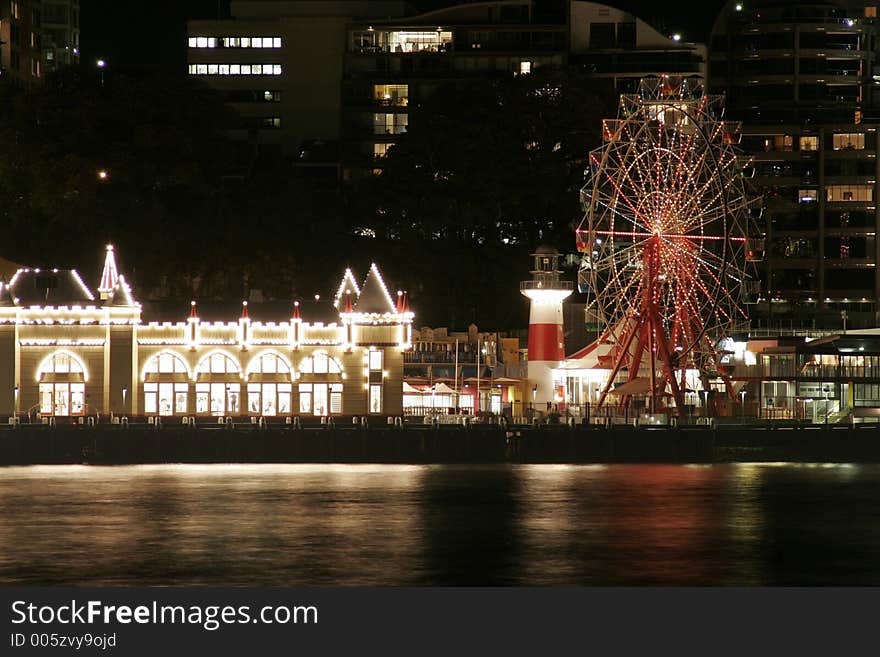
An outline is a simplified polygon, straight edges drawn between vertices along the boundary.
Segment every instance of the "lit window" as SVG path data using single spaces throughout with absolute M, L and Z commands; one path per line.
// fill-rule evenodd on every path
M 205 48 L 207 47 L 207 43 L 208 41 L 206 37 L 197 37 L 197 47 L 200 48 Z
M 805 203 L 816 202 L 818 198 L 817 190 L 806 189 L 802 189 L 798 191 L 798 203 Z
M 873 185 L 830 185 L 826 187 L 826 200 L 829 202 L 866 202 L 873 201 Z
M 382 412 L 382 386 L 378 384 L 374 384 L 369 386 L 369 412 L 374 414 Z
M 251 39 L 248 37 L 242 37 L 241 40 L 241 47 L 246 48 L 250 47 L 250 43 Z
M 144 374 L 155 374 L 174 373 L 183 374 L 187 373 L 186 363 L 178 356 L 169 352 L 163 352 L 150 358 L 146 363 L 144 369 Z
M 865 147 L 865 137 L 864 133 L 842 133 L 842 134 L 833 134 L 833 150 L 863 150 Z
M 273 40 L 273 47 L 276 48 L 281 48 L 281 38 L 279 37 L 274 37 Z
M 190 64 L 188 70 L 191 75 L 281 75 L 282 71 L 280 64 Z
M 380 105 L 385 106 L 405 107 L 408 106 L 408 85 L 374 85 L 374 98 Z
M 300 372 L 311 374 L 320 374 L 324 373 L 341 374 L 342 368 L 339 362 L 334 358 L 329 356 L 326 352 L 318 351 L 312 357 L 306 358 L 302 361 L 299 367 Z
M 86 409 L 85 402 L 85 368 L 78 358 L 66 352 L 58 352 L 44 359 L 37 371 L 39 382 L 38 389 L 40 413 L 46 415 L 67 416 L 84 414 Z
M 291 410 L 291 397 L 292 385 L 288 383 L 250 383 L 247 388 L 248 392 L 248 413 L 255 415 L 272 416 L 289 414 Z
M 236 362 L 228 356 L 222 353 L 216 352 L 200 360 L 195 371 L 199 374 L 214 374 L 218 373 L 231 374 L 238 374 L 240 369 Z
M 381 371 L 383 367 L 383 352 L 376 350 L 370 350 L 369 353 L 369 369 L 372 371 Z
M 374 159 L 378 160 L 382 159 L 386 156 L 388 151 L 394 144 L 386 143 L 377 143 L 373 145 L 374 147 Z
M 342 413 L 342 391 L 343 387 L 341 383 L 318 383 L 314 384 L 306 383 L 298 385 L 300 403 L 299 408 L 299 413 L 319 416 L 336 415 Z
M 793 150 L 793 137 L 790 135 L 777 135 L 769 139 L 765 140 L 765 150 L 785 151 L 789 151 Z
M 532 69 L 532 63 L 529 61 L 522 61 L 519 65 L 519 74 L 523 75 L 530 74 Z
M 814 151 L 818 150 L 818 136 L 801 136 L 799 142 L 799 146 L 801 151 Z
M 176 414 L 185 414 L 187 410 L 188 383 L 144 383 L 144 410 L 146 414 L 157 414 L 161 416 L 170 416 Z
M 385 134 L 401 134 L 407 131 L 408 124 L 408 114 L 401 114 L 384 113 L 380 114 L 374 114 L 374 134 L 380 135 Z

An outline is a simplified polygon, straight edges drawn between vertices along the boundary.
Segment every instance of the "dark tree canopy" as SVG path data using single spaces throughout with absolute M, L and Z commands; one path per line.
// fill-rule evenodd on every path
M 339 189 L 298 177 L 292 165 L 281 161 L 265 166 L 252 144 L 230 142 L 227 129 L 236 118 L 213 90 L 191 79 L 156 75 L 107 75 L 103 85 L 93 72 L 71 69 L 54 74 L 33 90 L 0 87 L 0 220 L 4 234 L 0 256 L 32 266 L 78 267 L 90 279 L 99 273 L 102 244 L 112 242 L 140 298 L 241 298 L 255 288 L 272 298 L 288 299 L 328 293 L 340 271 L 350 264 L 363 274 L 374 259 L 390 279 L 408 290 L 420 324 L 462 326 L 472 321 L 498 328 L 524 326 L 527 306 L 518 293 L 518 281 L 528 276 L 529 253 L 541 243 L 552 243 L 563 251 L 573 251 L 573 230 L 580 219 L 578 196 L 588 151 L 599 142 L 601 118 L 612 111 L 611 96 L 603 84 L 574 70 L 546 68 L 522 77 L 451 83 L 410 108 L 410 129 L 384 160 L 384 172 Z
M 562 251 L 574 251 L 574 230 L 581 217 L 579 194 L 588 152 L 600 142 L 601 119 L 614 113 L 613 97 L 607 85 L 574 69 L 543 69 L 518 77 L 450 83 L 410 111 L 409 130 L 387 154 L 382 175 L 364 182 L 355 194 L 356 217 L 364 223 L 351 226 L 355 234 L 373 236 L 413 255 L 407 259 L 409 270 L 400 273 L 418 293 L 412 296 L 427 320 L 447 322 L 433 310 L 454 309 L 457 324 L 474 320 L 497 326 L 522 325 L 526 304 L 519 298 L 517 282 L 528 274 L 528 254 L 541 243 L 551 243 Z

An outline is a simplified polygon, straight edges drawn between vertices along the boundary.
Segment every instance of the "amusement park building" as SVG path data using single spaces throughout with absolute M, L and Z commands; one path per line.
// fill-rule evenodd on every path
M 711 35 L 708 79 L 711 92 L 726 94 L 728 117 L 743 121 L 741 146 L 752 162 L 753 182 L 763 197 L 767 255 L 762 267 L 762 302 L 752 308 L 753 326 L 851 328 L 877 326 L 880 289 L 880 242 L 876 237 L 880 227 L 877 125 L 880 118 L 880 85 L 876 60 L 877 40 L 876 3 L 836 1 L 798 2 L 738 2 L 730 0 L 717 18 Z
M 0 413 L 66 417 L 101 414 L 161 416 L 330 416 L 401 415 L 402 409 L 403 352 L 410 347 L 413 314 L 408 310 L 405 295 L 392 298 L 375 264 L 361 282 L 348 270 L 317 322 L 317 303 L 291 304 L 288 317 L 251 317 L 246 301 L 239 316 L 216 322 L 202 321 L 199 307 L 193 301 L 188 317 L 177 317 L 161 322 L 141 322 L 142 309 L 123 276 L 117 274 L 114 251 L 108 247 L 101 280 L 95 292 L 75 270 L 20 269 L 8 283 L 0 283 Z

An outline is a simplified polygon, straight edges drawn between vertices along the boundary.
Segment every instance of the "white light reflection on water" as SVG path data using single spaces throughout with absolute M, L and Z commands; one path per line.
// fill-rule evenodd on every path
M 644 465 L 585 466 L 175 465 L 109 467 L 63 466 L 0 468 L 0 584 L 235 585 L 358 585 L 513 584 L 538 585 L 641 584 L 880 584 L 880 465 L 754 463 L 710 466 Z

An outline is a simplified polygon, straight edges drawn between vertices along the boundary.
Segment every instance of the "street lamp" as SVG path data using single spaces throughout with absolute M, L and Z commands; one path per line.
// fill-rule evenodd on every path
M 127 387 L 123 387 L 122 390 L 122 400 L 123 406 L 122 410 L 124 414 L 126 410 L 126 404 L 128 389 Z
M 99 59 L 96 61 L 96 65 L 99 71 L 99 83 L 102 88 L 104 85 L 104 70 L 106 66 L 106 61 L 103 59 Z
M 17 384 L 14 388 L 14 414 L 17 418 L 19 407 L 19 387 Z
M 746 394 L 746 390 L 742 389 L 739 393 L 741 398 L 741 411 L 742 423 L 745 424 L 745 409 L 744 405 Z
M 828 396 L 829 392 L 827 388 L 823 388 L 824 404 L 824 422 L 827 426 L 828 422 L 828 403 L 829 401 Z
M 704 410 L 705 417 L 708 418 L 709 416 L 709 410 L 708 403 L 709 391 L 704 389 L 700 391 L 703 398 Z

